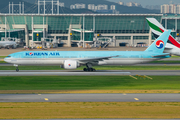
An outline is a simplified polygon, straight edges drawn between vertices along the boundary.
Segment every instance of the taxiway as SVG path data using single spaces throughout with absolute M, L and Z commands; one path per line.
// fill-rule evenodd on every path
M 14 70 L 0 70 L 0 76 L 55 76 L 53 75 L 60 76 L 100 76 L 104 75 L 102 76 L 124 75 L 152 75 L 156 76 L 163 75 L 180 75 L 180 70 L 99 70 L 95 72 L 86 72 L 78 70 L 71 71 L 63 70 L 21 70 L 18 72 L 17 72 Z
M 0 102 L 180 102 L 180 94 L 0 94 Z

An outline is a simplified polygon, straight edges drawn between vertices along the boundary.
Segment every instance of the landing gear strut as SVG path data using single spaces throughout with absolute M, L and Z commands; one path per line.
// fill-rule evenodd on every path
M 14 64 L 14 65 L 16 68 L 16 72 L 19 72 L 18 65 Z
M 86 67 L 88 68 L 84 68 L 83 71 L 88 72 L 95 72 L 96 71 L 94 68 L 93 69 L 91 64 L 86 64 Z

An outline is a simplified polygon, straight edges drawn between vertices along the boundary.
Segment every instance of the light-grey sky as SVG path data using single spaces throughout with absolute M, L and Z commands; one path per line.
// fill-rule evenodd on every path
M 131 2 L 135 2 L 139 3 L 144 7 L 147 5 L 157 5 L 168 4 L 172 1 L 173 3 L 178 4 L 179 3 L 180 5 L 180 0 L 108 0 L 108 1 L 115 2 L 121 1 L 122 2 L 126 3 Z

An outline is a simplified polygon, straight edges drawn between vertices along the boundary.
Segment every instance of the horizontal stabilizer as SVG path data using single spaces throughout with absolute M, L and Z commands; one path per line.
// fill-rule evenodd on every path
M 160 57 L 166 56 L 170 55 L 168 56 L 172 55 L 168 53 L 168 54 L 159 55 L 153 56 L 151 57 Z

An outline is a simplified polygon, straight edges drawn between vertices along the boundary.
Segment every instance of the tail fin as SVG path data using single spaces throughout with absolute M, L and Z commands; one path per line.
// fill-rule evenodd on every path
M 152 31 L 152 33 L 153 33 L 155 38 L 158 38 L 166 29 L 154 18 L 146 18 L 147 21 Z M 169 37 L 169 39 L 168 43 L 169 43 L 179 48 L 180 48 L 180 42 L 179 44 L 171 34 Z
M 145 51 L 159 53 L 163 53 L 165 47 L 168 40 L 169 36 L 171 32 L 171 30 L 166 30 L 163 34 L 154 41 Z
M 147 21 L 152 31 L 155 35 L 159 36 L 164 32 L 165 28 L 154 18 L 146 18 Z

